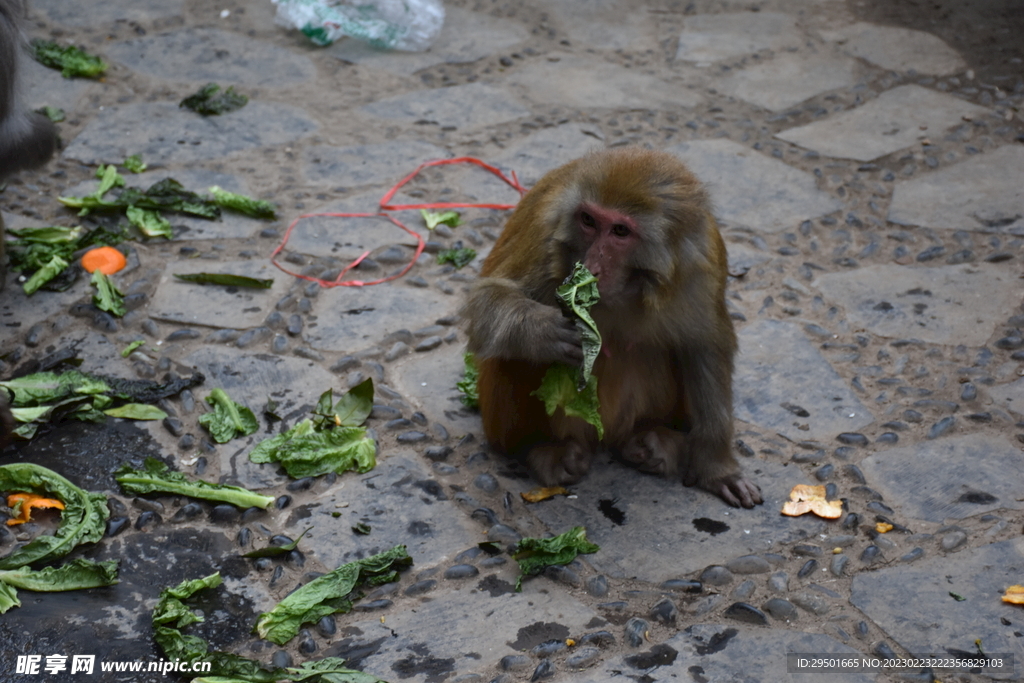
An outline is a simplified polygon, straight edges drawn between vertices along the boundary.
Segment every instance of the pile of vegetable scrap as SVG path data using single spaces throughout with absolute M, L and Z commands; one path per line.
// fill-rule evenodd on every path
M 86 373 L 76 370 L 67 370 L 63 372 L 41 372 L 5 381 L 0 381 L 0 390 L 8 394 L 12 414 L 19 425 L 13 433 L 24 440 L 33 438 L 41 425 L 66 419 L 97 422 L 105 420 L 107 416 L 141 420 L 159 420 L 167 416 L 163 411 L 150 404 L 202 383 L 205 378 L 198 372 L 189 377 L 162 383 L 143 380 L 130 380 Z
M 519 593 L 522 589 L 522 580 L 528 576 L 537 575 L 547 567 L 570 564 L 579 554 L 589 554 L 597 552 L 601 548 L 587 539 L 585 527 L 577 526 L 562 534 L 549 539 L 523 538 L 517 543 L 513 557 L 518 563 L 521 573 L 517 580 L 515 590 Z
M 6 521 L 10 526 L 29 520 L 33 508 L 53 508 L 61 511 L 61 521 L 54 535 L 40 536 L 0 559 L 0 614 L 20 605 L 17 589 L 43 592 L 52 592 L 109 586 L 117 583 L 117 561 L 96 562 L 80 558 L 34 570 L 31 565 L 49 564 L 69 554 L 80 544 L 97 542 L 103 537 L 109 513 L 104 495 L 85 491 L 49 469 L 28 462 L 0 466 L 0 492 L 8 492 L 7 501 L 15 516 Z

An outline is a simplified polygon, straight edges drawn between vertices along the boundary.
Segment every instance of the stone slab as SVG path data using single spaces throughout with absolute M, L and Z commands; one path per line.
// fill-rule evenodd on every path
M 1024 147 L 1017 145 L 1007 145 L 987 153 L 974 156 L 949 167 L 896 184 L 888 215 L 888 221 L 906 225 L 921 225 L 935 228 L 958 229 L 998 228 L 1008 226 L 1024 215 Z
M 386 219 L 379 218 L 312 216 L 302 219 L 293 229 L 286 246 L 286 251 L 317 256 L 332 256 L 349 263 L 367 251 L 372 251 L 389 245 L 410 242 L 411 238 L 406 233 Z M 309 213 L 373 213 L 377 211 L 383 190 L 372 190 L 317 208 Z M 396 212 L 393 216 L 414 231 L 422 227 L 422 220 L 419 215 L 412 212 Z
M 961 121 L 964 116 L 977 118 L 986 114 L 988 110 L 952 96 L 911 84 L 893 88 L 857 108 L 840 113 L 824 120 L 792 128 L 779 133 L 776 137 L 828 156 L 865 161 L 873 160 L 915 144 L 923 137 L 934 137 Z
M 806 39 L 796 27 L 795 17 L 777 12 L 743 12 L 737 13 L 696 15 L 685 19 L 684 28 L 679 38 L 675 59 L 700 63 L 709 63 L 736 58 L 768 49 L 776 51 L 803 45 Z
M 455 385 L 463 378 L 465 345 L 453 342 L 430 352 L 410 354 L 389 368 L 394 378 L 394 388 L 434 422 L 441 420 L 452 434 L 459 435 L 472 433 L 482 440 L 482 425 L 479 412 L 466 409 L 461 402 L 461 394 Z
M 184 214 L 164 214 L 173 226 L 174 240 L 248 238 L 257 230 L 267 225 L 268 222 L 223 209 L 221 219 L 213 221 Z M 204 196 L 215 185 L 232 192 L 251 195 L 244 179 L 232 175 L 194 167 L 172 171 L 164 169 L 149 171 L 142 174 L 124 173 L 126 185 L 145 189 L 166 178 L 173 178 L 182 184 L 185 189 Z M 85 196 L 95 191 L 99 184 L 99 180 L 89 180 L 62 192 L 62 196 Z
M 812 283 L 829 301 L 844 306 L 849 322 L 879 336 L 893 338 L 917 338 L 929 343 L 976 346 L 986 343 L 995 328 L 1020 301 L 1020 290 L 1016 273 L 992 264 L 962 264 L 958 265 L 919 268 L 895 265 L 873 265 L 849 271 L 823 274 Z
M 535 631 L 574 634 L 595 630 L 587 625 L 599 616 L 562 590 L 540 591 L 540 587 L 550 585 L 543 579 L 525 583 L 523 593 L 499 592 L 481 578 L 441 584 L 448 589 L 439 599 L 424 599 L 405 609 L 388 611 L 383 624 L 378 617 L 345 624 L 351 636 L 325 651 L 325 655 L 340 655 L 366 672 L 388 681 L 399 680 L 415 683 L 440 683 L 460 673 L 471 671 L 494 671 L 500 658 L 517 652 L 512 645 L 530 637 Z M 515 582 L 514 563 L 507 563 L 496 575 L 511 589 Z M 527 646 L 540 644 L 530 641 Z
M 593 150 L 602 149 L 604 145 L 598 134 L 586 126 L 574 123 L 570 123 L 542 129 L 505 148 L 492 161 L 506 171 L 515 171 L 521 184 L 528 188 L 533 186 L 544 174 Z M 514 204 L 518 198 L 518 193 L 509 188 Z
M 809 439 L 829 442 L 839 433 L 857 431 L 875 420 L 872 415 L 797 324 L 771 320 L 760 320 L 739 328 L 740 349 L 733 378 L 735 418 L 780 433 L 795 442 Z M 810 417 L 798 417 L 781 405 L 785 403 L 797 404 L 810 413 Z
M 1024 565 L 1024 539 L 1018 538 L 975 548 L 952 556 L 927 558 L 910 565 L 884 568 L 854 576 L 851 588 L 851 602 L 877 624 L 896 642 L 912 656 L 932 653 L 947 657 L 954 652 L 977 653 L 976 643 L 981 642 L 985 652 L 1011 654 L 1015 660 L 1016 674 L 1007 678 L 1019 681 L 1024 647 L 1014 632 L 1019 630 L 1020 607 L 1002 602 L 999 598 L 1006 588 L 1019 583 L 1021 569 Z M 967 599 L 960 601 L 950 597 L 951 591 Z
M 382 143 L 341 148 L 322 146 L 311 147 L 304 154 L 304 173 L 309 180 L 344 186 L 359 186 L 386 183 L 389 188 L 410 173 L 421 163 L 436 159 L 450 158 L 451 154 L 439 147 L 428 143 L 412 141 L 392 141 Z M 367 212 L 376 211 L 378 204 L 374 203 L 361 210 Z M 384 188 L 379 192 L 382 197 L 388 188 Z
M 72 26 L 95 26 L 111 24 L 118 21 L 150 22 L 154 20 L 182 16 L 184 5 L 183 0 L 112 0 L 89 7 L 89 11 L 82 11 L 81 7 L 62 0 L 34 0 L 31 4 L 32 10 L 45 14 L 51 21 Z
M 33 59 L 25 58 L 19 62 L 22 77 L 24 101 L 28 108 L 34 110 L 47 106 L 62 108 L 66 113 L 73 111 L 80 97 L 89 87 L 91 82 L 84 79 L 65 79 L 59 71 L 44 66 Z
M 306 325 L 306 335 L 311 346 L 319 350 L 351 353 L 365 348 L 377 342 L 391 332 L 404 328 L 415 329 L 432 324 L 437 319 L 453 313 L 459 304 L 458 298 L 439 295 L 437 290 L 413 287 L 401 280 L 365 287 L 337 287 L 321 292 L 315 304 L 318 321 Z
M 886 69 L 902 72 L 913 71 L 919 74 L 927 74 L 939 76 L 966 70 L 966 64 L 959 54 L 938 37 L 931 33 L 899 27 L 878 25 L 860 22 L 834 30 L 819 31 L 823 39 L 839 44 L 847 54 L 867 61 Z
M 557 105 L 587 110 L 595 108 L 618 109 L 656 109 L 675 110 L 694 107 L 704 102 L 702 97 L 682 84 L 670 83 L 635 68 L 628 68 L 593 58 L 589 59 L 567 55 L 554 62 L 549 60 L 535 61 L 513 71 L 506 81 L 517 86 L 525 93 L 525 98 L 538 104 Z
M 786 653 L 794 653 L 859 657 L 862 653 L 822 633 L 807 633 L 779 628 L 759 629 L 733 624 L 696 624 L 675 635 L 663 643 L 673 652 L 672 661 L 653 668 L 655 677 L 650 676 L 652 669 L 639 668 L 635 652 L 606 662 L 602 671 L 587 672 L 586 681 L 594 683 L 621 683 L 624 679 L 670 681 L 733 681 L 747 683 L 803 683 L 810 678 L 806 673 L 788 673 Z M 830 670 L 823 678 L 836 683 L 872 683 L 878 680 L 875 674 L 861 673 L 838 673 Z
M 959 520 L 1002 509 L 1024 510 L 1024 480 L 1006 474 L 1019 471 L 1024 464 L 1024 455 L 1019 448 L 1000 436 L 981 434 L 967 436 L 954 436 L 921 442 L 913 446 L 891 449 L 867 457 L 859 464 L 870 485 L 882 493 L 889 504 L 898 506 L 904 514 L 914 519 L 938 523 L 948 520 Z
M 446 6 L 443 27 L 431 46 L 423 52 L 406 52 L 375 49 L 363 40 L 347 39 L 337 42 L 328 49 L 328 53 L 342 61 L 382 69 L 391 73 L 408 76 L 420 70 L 440 64 L 461 64 L 474 62 L 485 57 L 508 50 L 528 39 L 531 35 L 526 28 L 518 23 L 467 10 L 457 6 Z
M 756 266 L 769 261 L 772 259 L 772 255 L 759 250 L 745 244 L 732 242 L 726 242 L 728 258 L 728 264 L 729 272 L 735 274 L 741 274 L 745 273 Z
M 88 164 L 121 163 L 128 155 L 141 154 L 148 164 L 185 164 L 222 158 L 233 153 L 295 141 L 316 130 L 319 125 L 298 107 L 280 103 L 251 101 L 243 108 L 225 115 L 204 117 L 169 102 L 143 103 L 109 107 L 96 116 L 68 146 L 63 153 L 64 157 Z
M 152 318 L 187 325 L 198 325 L 217 328 L 244 329 L 260 325 L 292 283 L 292 278 L 274 267 L 268 260 L 212 261 L 203 258 L 169 263 L 160 279 L 158 288 L 149 306 L 148 313 Z M 258 289 L 200 285 L 175 279 L 174 274 L 189 274 L 199 272 L 229 273 L 263 279 L 274 279 L 271 289 Z
M 248 86 L 287 87 L 312 80 L 316 75 L 316 68 L 308 57 L 251 37 L 215 29 L 196 28 L 151 35 L 110 45 L 105 49 L 108 59 L 120 62 L 137 72 L 168 80 L 185 80 L 191 83 L 216 82 L 224 88 L 232 84 Z
M 376 118 L 410 124 L 423 120 L 434 122 L 443 127 L 453 126 L 458 129 L 476 129 L 498 124 L 529 116 L 531 112 L 504 90 L 480 83 L 461 85 L 435 89 L 415 91 L 386 98 L 361 107 L 361 111 Z
M 625 0 L 559 0 L 544 4 L 545 11 L 549 11 L 568 35 L 572 45 L 602 51 L 625 50 L 649 50 L 658 39 L 657 16 L 650 8 Z M 580 16 L 586 16 L 587 21 L 581 21 Z
M 819 190 L 813 176 L 733 141 L 720 139 L 696 141 L 672 146 L 665 150 L 681 158 L 705 184 L 710 192 L 716 216 L 730 224 L 747 226 L 763 232 L 778 232 L 795 229 L 802 221 L 842 209 L 842 204 L 838 200 Z
M 332 569 L 342 564 L 387 550 L 403 543 L 419 569 L 438 565 L 473 545 L 468 539 L 473 539 L 479 531 L 478 525 L 454 507 L 454 503 L 416 453 L 409 451 L 381 452 L 374 469 L 363 475 L 349 473 L 341 476 L 342 485 L 333 487 L 319 496 L 307 521 L 315 527 L 309 536 L 316 557 L 327 567 Z M 350 528 L 361 523 L 369 525 L 372 531 L 367 535 L 356 534 Z
M 528 507 L 554 533 L 560 533 L 576 525 L 584 525 L 591 540 L 601 546 L 601 552 L 582 558 L 599 571 L 618 578 L 635 577 L 643 581 L 659 583 L 672 578 L 680 578 L 714 564 L 723 564 L 746 553 L 779 552 L 781 545 L 825 533 L 826 523 L 810 516 L 795 518 L 783 517 L 778 513 L 794 485 L 808 483 L 805 475 L 796 468 L 759 460 L 743 459 L 741 463 L 745 473 L 761 487 L 765 503 L 751 510 L 731 508 L 719 498 L 700 489 L 684 487 L 680 482 L 642 473 L 600 456 L 584 480 L 572 487 L 573 497 L 558 497 Z M 519 494 L 537 486 L 531 479 L 503 479 L 502 483 L 519 501 Z M 727 529 L 714 535 L 697 529 L 695 522 L 702 517 L 726 524 Z M 598 508 L 602 501 L 610 501 L 624 513 L 624 522 L 619 526 Z
M 777 55 L 772 59 L 738 71 L 715 86 L 721 93 L 734 96 L 773 111 L 785 110 L 821 93 L 851 87 L 856 83 L 858 70 L 855 62 L 851 59 L 834 56 L 826 52 L 810 53 L 806 51 L 799 53 L 785 53 Z M 808 68 L 809 60 L 813 60 L 814 68 Z
M 1011 383 L 999 385 L 987 389 L 986 392 L 993 400 L 998 407 L 1009 411 L 1017 415 L 1024 415 L 1024 377 Z

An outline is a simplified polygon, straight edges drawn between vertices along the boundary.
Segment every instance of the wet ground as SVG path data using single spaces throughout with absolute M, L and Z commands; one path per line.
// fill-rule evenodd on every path
M 168 176 L 199 192 L 214 184 L 277 202 L 280 220 L 173 218 L 175 239 L 130 242 L 129 267 L 115 277 L 131 309 L 120 319 L 93 310 L 86 277 L 65 292 L 24 295 L 13 273 L 0 299 L 0 379 L 73 345 L 85 371 L 146 380 L 203 372 L 205 383 L 161 404 L 172 419 L 153 423 L 63 424 L 0 453 L 0 464 L 34 461 L 110 498 L 108 537 L 74 556 L 121 560 L 118 586 L 66 593 L 19 592 L 23 605 L 0 616 L 0 678 L 11 681 L 172 681 L 161 674 L 15 674 L 18 655 L 96 655 L 98 661 L 156 660 L 150 613 L 162 588 L 220 570 L 225 584 L 192 600 L 207 620 L 191 629 L 218 647 L 278 665 L 338 656 L 386 681 L 773 681 L 1019 680 L 1024 674 L 1024 613 L 999 599 L 1007 586 L 1024 583 L 1024 379 L 1021 259 L 1024 255 L 1024 26 L 1019 3 L 721 2 L 450 2 L 441 39 L 426 53 L 385 53 L 345 40 L 323 50 L 274 23 L 270 2 L 118 0 L 90 4 L 35 0 L 29 33 L 85 46 L 112 64 L 102 81 L 68 80 L 34 63 L 27 65 L 29 104 L 64 108 L 63 152 L 45 168 L 11 178 L 0 199 L 7 227 L 97 224 L 62 207 L 55 198 L 92 192 L 96 167 L 140 153 L 151 169 L 127 181 L 144 186 Z M 742 345 L 735 379 L 736 451 L 767 499 L 756 510 L 734 510 L 707 494 L 602 461 L 569 496 L 526 505 L 519 495 L 535 486 L 521 468 L 488 450 L 477 417 L 457 400 L 464 337 L 456 316 L 461 298 L 502 227 L 504 211 L 467 208 L 462 226 L 427 231 L 417 211 L 394 212 L 429 243 L 407 275 L 382 285 L 328 288 L 283 274 L 268 262 L 291 220 L 305 212 L 374 212 L 382 195 L 424 160 L 470 155 L 516 173 L 525 185 L 592 148 L 642 144 L 676 153 L 708 184 L 730 253 L 729 305 Z M 380 446 L 375 470 L 297 480 L 247 458 L 255 443 L 302 418 L 327 387 L 339 393 L 370 376 L 378 390 L 369 424 Z M 280 648 L 249 633 L 258 615 L 321 571 L 405 543 L 415 563 L 398 582 L 372 591 L 349 613 L 323 619 Z M 315 218 L 299 223 L 281 257 L 287 269 L 327 279 L 367 250 L 354 278 L 371 281 L 402 270 L 416 242 L 384 219 Z M 122 492 L 110 473 L 150 455 L 192 476 L 248 487 L 277 498 L 268 511 Z M 888 672 L 788 673 L 786 652 L 889 657 L 979 653 L 1016 657 L 1012 671 L 996 675 L 917 666 Z M 476 544 L 559 533 L 581 524 L 602 550 L 513 588 L 518 571 L 506 551 L 492 557 Z M 426 170 L 399 192 L 396 202 L 516 202 L 516 192 L 486 172 L 454 166 Z M 217 386 L 261 415 L 260 433 L 216 446 L 197 420 Z M 846 511 L 837 522 L 778 514 L 793 485 L 832 484 Z M 235 113 L 204 120 L 176 104 L 210 80 L 233 86 L 251 101 Z M 201 288 L 175 280 L 172 274 L 213 270 L 275 279 L 268 291 Z M 239 555 L 310 528 L 296 552 L 269 561 Z M 0 532 L 0 554 L 53 526 L 45 512 L 38 523 Z M 436 253 L 461 241 L 479 256 L 462 270 L 436 263 Z M 259 411 L 273 397 L 284 423 L 269 423 Z M 136 339 L 146 343 L 125 359 L 119 352 Z

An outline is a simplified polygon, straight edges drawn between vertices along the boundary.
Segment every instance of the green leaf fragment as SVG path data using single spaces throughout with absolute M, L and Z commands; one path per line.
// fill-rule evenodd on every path
M 105 194 L 115 187 L 124 187 L 126 183 L 124 177 L 119 173 L 114 165 L 100 165 L 97 170 L 96 177 L 100 179 L 100 183 L 96 191 L 89 196 L 100 200 Z
M 222 207 L 253 217 L 272 219 L 276 217 L 276 206 L 268 201 L 260 200 L 227 191 L 217 186 L 213 186 L 209 190 L 215 203 Z
M 142 470 L 135 470 L 127 463 L 121 466 L 115 474 L 115 478 L 127 494 L 136 495 L 148 493 L 172 493 L 199 499 L 229 503 L 241 508 L 257 507 L 266 510 L 273 502 L 275 497 L 262 495 L 241 487 L 211 483 L 200 480 L 191 481 L 182 473 L 173 471 L 164 463 L 154 458 L 145 458 Z
M 123 165 L 129 171 L 137 174 L 145 171 L 148 167 L 148 165 L 142 161 L 141 155 L 137 154 L 128 157 L 124 160 Z
M 465 247 L 461 248 L 445 250 L 438 253 L 436 259 L 438 264 L 451 263 L 456 269 L 460 269 L 473 261 L 476 257 L 476 251 L 471 248 Z
M 349 470 L 363 473 L 375 468 L 376 444 L 363 427 L 348 427 L 340 426 L 319 431 L 314 428 L 313 420 L 308 418 L 301 421 L 288 431 L 260 442 L 248 456 L 253 463 L 278 462 L 291 478 L 316 476 L 330 472 L 342 473 Z
M 96 307 L 117 317 L 123 317 L 127 311 L 122 292 L 113 284 L 109 277 L 97 269 L 92 274 L 91 282 L 97 290 L 93 297 L 93 302 Z
M 158 212 L 154 210 L 144 209 L 134 206 L 129 206 L 126 210 L 126 215 L 132 225 L 136 226 L 147 238 L 164 237 L 169 239 L 173 237 L 172 227 L 169 221 Z
M 63 122 L 66 117 L 65 111 L 60 108 L 46 105 L 35 111 L 45 116 L 52 122 L 55 123 Z
M 313 580 L 291 593 L 268 612 L 261 614 L 257 621 L 255 629 L 260 637 L 281 645 L 293 638 L 304 623 L 314 623 L 323 617 L 331 614 L 350 611 L 354 602 L 362 595 L 355 590 L 362 584 L 377 585 L 397 580 L 399 571 L 411 565 L 413 561 L 402 544 L 392 549 L 374 556 L 345 564 L 330 572 Z
M 145 404 L 128 403 L 118 407 L 109 409 L 102 411 L 105 415 L 113 417 L 146 421 L 162 420 L 168 417 L 167 413 L 156 406 Z
M 196 92 L 180 102 L 179 107 L 184 107 L 204 116 L 219 115 L 239 109 L 248 102 L 248 97 L 234 91 L 233 85 L 229 87 L 218 95 L 221 89 L 219 85 L 214 83 L 209 83 Z
M 556 290 L 556 297 L 565 310 L 571 313 L 575 324 L 581 335 L 584 358 L 581 374 L 578 381 L 578 390 L 582 391 L 590 379 L 594 363 L 599 355 L 601 347 L 601 335 L 589 311 L 600 299 L 596 277 L 581 263 L 577 262 L 572 272 Z
M 126 359 L 132 352 L 141 347 L 145 345 L 145 340 L 137 340 L 130 343 L 126 348 L 121 351 L 121 356 Z
M 56 277 L 69 266 L 68 262 L 58 255 L 53 255 L 51 259 L 32 274 L 29 278 L 22 286 L 26 295 L 30 295 L 37 291 L 42 286 Z
M 175 277 L 181 280 L 204 285 L 208 284 L 261 289 L 268 289 L 272 287 L 274 279 L 260 279 L 225 273 L 204 273 L 182 274 L 174 274 Z
M 38 39 L 31 42 L 36 60 L 47 67 L 60 70 L 65 78 L 79 77 L 94 78 L 100 76 L 109 66 L 98 57 L 88 54 L 79 48 L 72 46 L 61 46 L 54 41 Z
M 466 352 L 464 355 L 464 368 L 463 379 L 456 384 L 456 388 L 462 393 L 460 400 L 465 406 L 475 409 L 479 409 L 479 398 L 478 389 L 479 369 L 472 353 Z
M 567 565 L 580 554 L 589 554 L 597 552 L 600 548 L 587 540 L 585 528 L 580 525 L 562 534 L 549 539 L 523 538 L 517 544 L 513 557 L 518 562 L 521 573 L 517 580 L 516 591 L 521 592 L 522 580 L 527 576 L 536 575 L 548 566 Z
M 420 212 L 425 222 L 426 226 L 429 230 L 434 230 L 438 224 L 445 224 L 451 227 L 457 227 L 461 221 L 459 213 L 452 210 L 441 212 L 433 212 L 421 208 Z
M 548 416 L 553 415 L 556 409 L 561 408 L 567 416 L 580 418 L 597 428 L 598 439 L 603 439 L 604 431 L 601 418 L 596 376 L 592 375 L 582 392 L 578 390 L 579 368 L 556 363 L 548 369 L 539 388 L 530 394 L 543 402 Z
M 72 228 L 58 226 L 47 226 L 43 227 L 28 227 L 17 229 L 11 227 L 6 231 L 14 235 L 21 241 L 29 243 L 57 245 L 67 243 L 73 243 L 82 235 L 83 229 L 80 225 Z
M 360 522 L 350 528 L 355 534 L 360 535 L 369 535 L 371 532 L 371 526 L 368 524 Z
M 36 592 L 59 592 L 110 586 L 118 583 L 118 561 L 114 560 L 99 563 L 85 559 L 75 559 L 57 566 L 52 566 L 37 570 L 26 567 L 0 572 L 0 614 L 11 607 L 20 605 L 14 589 L 30 590 Z
M 225 443 L 233 439 L 236 435 L 247 436 L 256 432 L 259 427 L 257 419 L 249 408 L 238 404 L 231 400 L 227 393 L 217 387 L 205 400 L 214 407 L 213 411 L 200 416 L 199 421 L 211 434 L 217 443 Z

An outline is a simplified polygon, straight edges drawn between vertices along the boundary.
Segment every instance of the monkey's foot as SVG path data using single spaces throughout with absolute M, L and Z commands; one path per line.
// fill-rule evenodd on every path
M 589 471 L 592 459 L 592 453 L 577 443 L 571 441 L 565 444 L 547 444 L 534 447 L 526 457 L 526 461 L 535 479 L 544 486 L 554 486 L 574 484 L 579 482 Z
M 663 427 L 657 427 L 634 435 L 621 450 L 621 456 L 625 462 L 643 472 L 669 477 L 675 477 L 679 467 L 679 439 L 683 436 L 679 433 Z
M 691 486 L 698 484 L 707 491 L 717 495 L 733 507 L 751 508 L 764 501 L 759 487 L 750 480 L 739 474 L 724 476 L 707 483 L 701 482 L 696 474 L 688 474 L 683 481 L 684 485 Z

